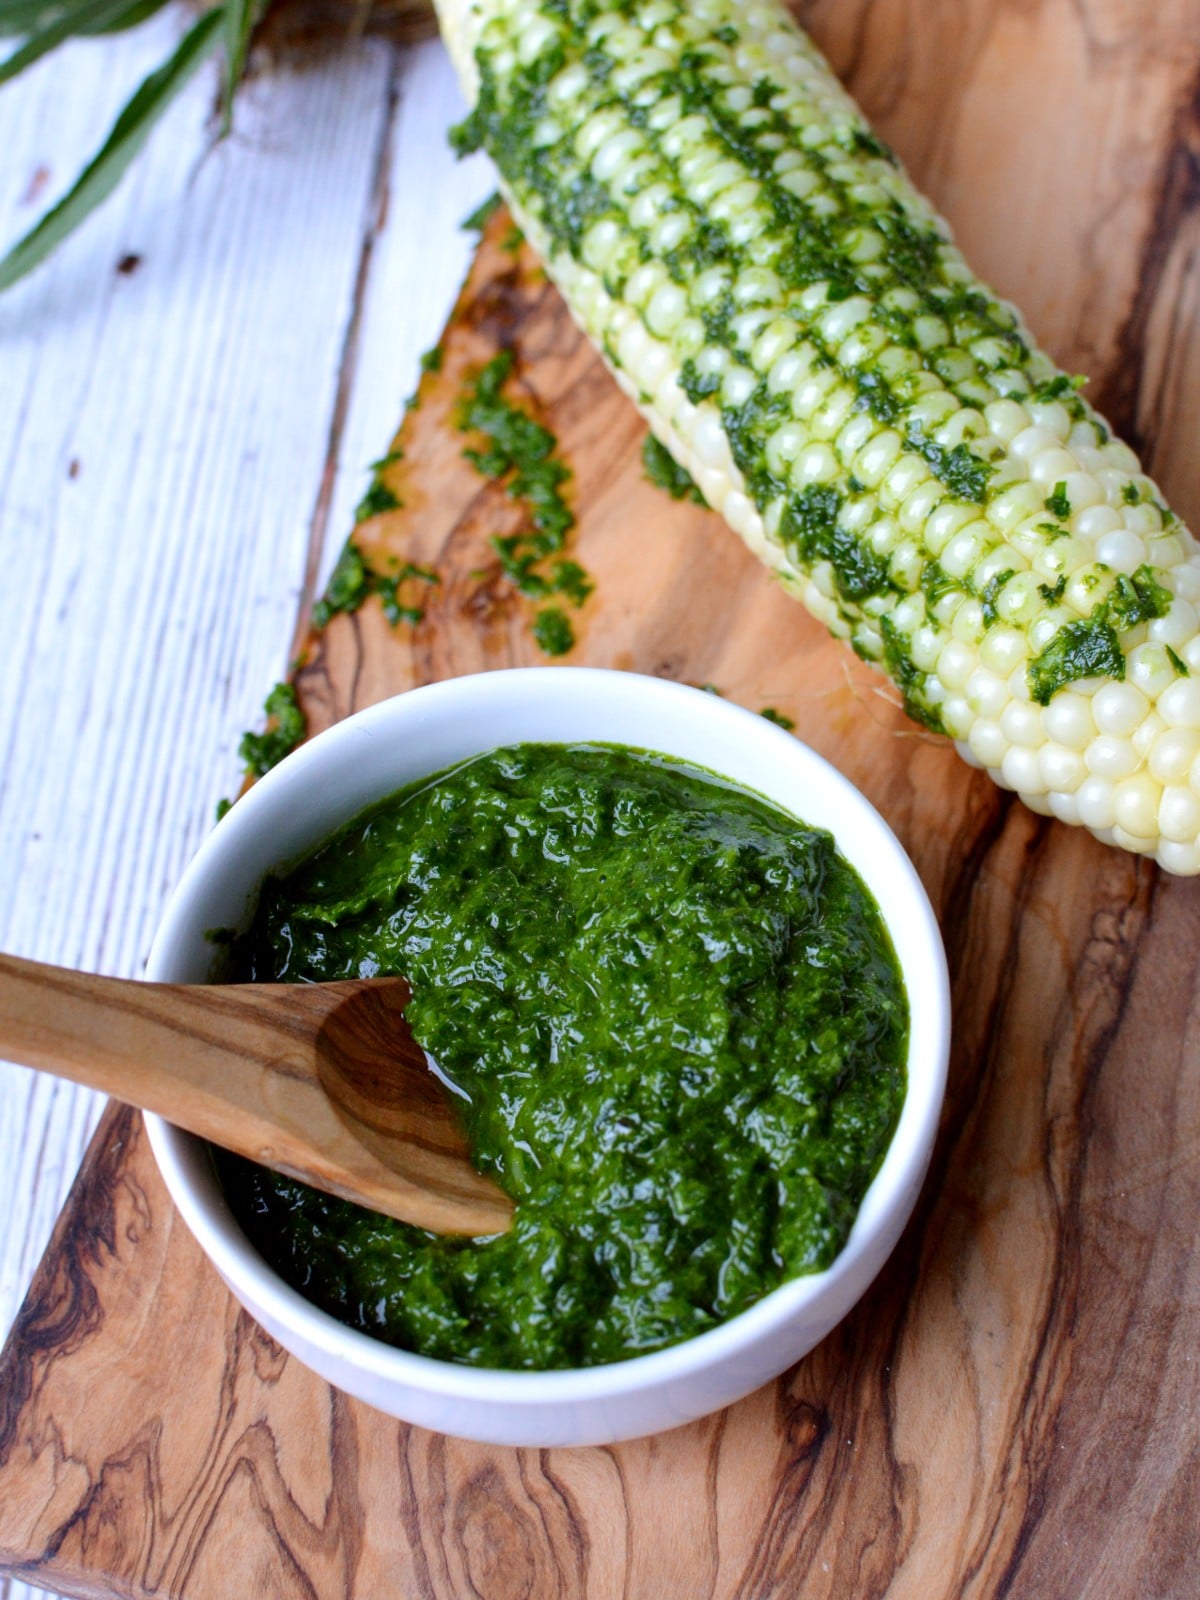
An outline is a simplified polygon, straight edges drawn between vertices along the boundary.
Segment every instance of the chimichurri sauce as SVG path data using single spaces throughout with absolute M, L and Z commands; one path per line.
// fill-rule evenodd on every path
M 284 879 L 269 881 L 237 961 L 240 977 L 297 982 L 399 973 L 411 980 L 409 1019 L 417 1036 L 463 1095 L 474 1159 L 518 1201 L 511 1233 L 483 1241 L 438 1237 L 377 1216 L 231 1158 L 226 1170 L 232 1204 L 260 1250 L 300 1292 L 335 1316 L 386 1341 L 436 1358 L 490 1367 L 541 1369 L 612 1362 L 677 1342 L 727 1320 L 788 1278 L 826 1267 L 839 1252 L 894 1129 L 903 1097 L 908 1010 L 897 962 L 874 902 L 827 835 L 694 768 L 617 747 L 523 745 L 496 751 L 375 805 Z

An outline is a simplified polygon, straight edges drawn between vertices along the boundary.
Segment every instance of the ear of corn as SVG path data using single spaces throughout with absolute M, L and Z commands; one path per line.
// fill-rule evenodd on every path
M 892 677 L 914 718 L 955 738 L 961 753 L 1031 805 L 1183 873 L 1200 872 L 1200 554 L 1133 455 L 1032 340 L 1016 312 L 971 274 L 943 224 L 869 129 L 812 44 L 773 0 L 655 0 L 605 5 L 592 0 L 439 0 L 443 29 L 474 107 L 464 135 L 493 154 L 513 211 L 579 320 L 662 441 L 751 548 L 828 627 Z

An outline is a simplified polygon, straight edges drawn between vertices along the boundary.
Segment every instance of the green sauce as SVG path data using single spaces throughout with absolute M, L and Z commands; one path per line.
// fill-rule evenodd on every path
M 436 1237 L 308 1190 L 287 1178 L 229 1159 L 224 1164 L 232 1205 L 260 1250 L 301 1293 L 345 1322 L 427 1356 L 483 1366 L 538 1369 L 598 1364 L 657 1349 L 718 1325 L 787 1279 L 826 1267 L 839 1252 L 890 1139 L 904 1098 L 907 1004 L 896 959 L 874 901 L 826 834 L 711 776 L 662 758 L 611 747 L 525 745 L 497 751 L 386 800 L 353 822 L 286 878 L 267 881 L 254 924 L 234 957 L 240 977 L 299 982 L 403 972 L 413 984 L 408 1016 L 417 1036 L 461 1095 L 474 1159 L 518 1201 L 511 1233 L 481 1241 Z

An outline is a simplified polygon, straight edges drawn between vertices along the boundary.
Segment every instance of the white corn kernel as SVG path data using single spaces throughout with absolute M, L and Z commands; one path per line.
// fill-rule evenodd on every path
M 1003 677 L 1008 677 L 1014 669 L 1026 661 L 1027 647 L 1024 635 L 1013 628 L 998 624 L 988 630 L 980 647 L 980 659 L 982 664 Z
M 1125 737 L 1130 736 L 1151 709 L 1150 703 L 1144 694 L 1133 684 L 1112 682 L 1103 684 L 1091 701 L 1092 714 L 1097 728 L 1102 735 Z
M 1157 836 L 1152 837 L 1133 833 L 1118 824 L 1114 824 L 1108 835 L 1103 837 L 1103 842 L 1115 845 L 1134 854 L 1147 855 L 1154 854 L 1158 841 Z
M 1148 629 L 1148 635 L 1151 642 L 1170 646 L 1177 651 L 1200 633 L 1200 619 L 1195 608 L 1187 600 L 1176 598 L 1172 602 L 1166 614 L 1162 617 L 1151 620 Z
M 1157 699 L 1163 691 L 1178 681 L 1176 670 L 1167 655 L 1164 648 L 1156 644 L 1147 643 L 1138 645 L 1130 651 L 1126 659 L 1126 679 L 1134 684 L 1151 700 Z
M 1000 718 L 1001 731 L 1016 745 L 1033 750 L 1037 749 L 1045 742 L 1046 736 L 1040 707 L 1010 699 Z
M 1163 689 L 1157 700 L 1157 710 L 1168 725 L 1179 728 L 1200 729 L 1200 681 L 1189 678 L 1176 680 Z
M 1048 736 L 1067 748 L 1078 752 L 1084 750 L 1096 735 L 1091 700 L 1065 689 L 1054 695 L 1044 711 L 1044 721 Z
M 1064 794 L 1073 794 L 1086 779 L 1088 775 L 1086 765 L 1079 753 L 1053 741 L 1047 741 L 1038 751 L 1041 773 L 1048 790 Z
M 984 627 L 981 602 L 972 596 L 962 602 L 955 611 L 951 627 L 954 638 L 971 646 L 977 646 L 984 632 Z
M 973 652 L 957 640 L 951 639 L 943 643 L 936 667 L 938 677 L 947 690 L 954 691 L 966 688 L 975 668 L 975 658 Z
M 1130 740 L 1139 761 L 1145 761 L 1158 738 L 1166 729 L 1167 725 L 1156 711 L 1151 710 L 1142 720 L 1130 735 Z
M 1017 457 L 1031 463 L 1048 451 L 1054 449 L 1057 443 L 1056 436 L 1047 430 L 1034 425 L 1024 429 L 1009 441 L 1009 451 Z
M 997 723 L 988 718 L 978 718 L 968 733 L 968 743 L 978 762 L 985 767 L 991 769 L 999 767 L 1008 748 L 1008 744 Z
M 796 471 L 796 479 L 803 486 L 831 482 L 838 476 L 839 466 L 836 456 L 828 444 L 818 442 L 808 445 L 797 460 Z
M 1148 769 L 1153 777 L 1163 785 L 1186 783 L 1189 772 L 1200 753 L 1200 730 L 1185 728 L 1166 728 L 1155 740 L 1149 754 Z
M 1158 828 L 1164 838 L 1177 843 L 1196 842 L 1200 837 L 1200 796 L 1187 785 L 1168 785 L 1163 788 L 1158 813 Z
M 1145 772 L 1123 779 L 1115 785 L 1113 793 L 1114 824 L 1135 838 L 1151 840 L 1156 836 L 1158 829 L 1158 816 L 1162 792 L 1160 786 Z
M 1156 858 L 1165 870 L 1184 876 L 1193 876 L 1200 872 L 1200 842 L 1182 844 L 1171 841 L 1162 841 L 1156 853 Z
M 1006 679 L 980 666 L 970 674 L 964 688 L 969 705 L 980 715 L 992 719 L 998 719 L 1009 702 L 1010 698 Z
M 1077 460 L 1071 452 L 1061 449 L 1047 449 L 1028 459 L 1030 478 L 1034 483 L 1045 487 L 1048 496 L 1059 482 L 1064 481 L 1077 470 Z
M 939 711 L 944 729 L 953 739 L 964 739 L 972 724 L 973 715 L 964 697 L 960 694 L 948 694 L 940 706 Z
M 1076 826 L 1081 822 L 1076 798 L 1073 794 L 1053 789 L 1047 796 L 1052 814 L 1059 820 L 1069 825 Z
M 1139 535 L 1125 527 L 1103 535 L 1097 540 L 1095 548 L 1096 559 L 1110 567 L 1113 571 L 1127 575 L 1131 574 L 1147 561 L 1148 554 L 1145 542 Z
M 1140 764 L 1129 739 L 1119 739 L 1099 734 L 1084 751 L 1084 759 L 1089 771 L 1098 776 L 1111 780 L 1122 779 L 1132 774 Z
M 1046 792 L 1036 751 L 1013 745 L 1006 751 L 1001 763 L 1001 770 L 1005 785 L 1021 794 L 1023 798 L 1036 797 Z
M 951 538 L 941 553 L 941 565 L 948 575 L 955 578 L 965 578 L 984 554 L 986 544 L 975 523 L 971 523 Z
M 1112 507 L 1102 504 L 1097 504 L 1079 512 L 1072 519 L 1072 526 L 1075 533 L 1082 539 L 1094 541 L 1103 535 L 1117 530 L 1123 526 L 1120 514 Z
M 1115 820 L 1113 785 L 1110 780 L 1097 776 L 1089 776 L 1074 793 L 1081 823 L 1095 831 L 1111 828 Z

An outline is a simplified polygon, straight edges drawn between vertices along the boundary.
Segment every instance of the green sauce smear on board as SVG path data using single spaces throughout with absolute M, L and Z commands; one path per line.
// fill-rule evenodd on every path
M 715 1327 L 788 1279 L 824 1268 L 838 1255 L 894 1130 L 904 1094 L 908 1007 L 891 942 L 870 894 L 825 833 L 712 776 L 666 759 L 610 746 L 523 745 L 496 751 L 376 804 L 285 878 L 269 880 L 235 962 L 238 977 L 297 982 L 400 973 L 413 985 L 408 1020 L 446 1078 L 461 1091 L 474 1160 L 518 1201 L 511 1233 L 480 1241 L 438 1237 L 318 1194 L 280 1175 L 223 1157 L 231 1202 L 258 1248 L 301 1293 L 343 1321 L 420 1354 L 479 1366 L 537 1369 L 589 1366 L 654 1350 Z

